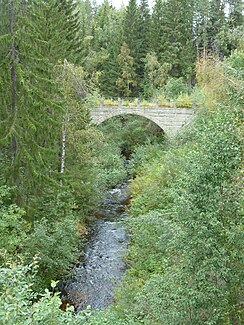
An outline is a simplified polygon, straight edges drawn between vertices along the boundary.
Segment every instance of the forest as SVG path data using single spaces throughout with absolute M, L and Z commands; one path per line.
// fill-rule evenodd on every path
M 150 6 L 147 0 L 129 0 L 128 5 L 116 8 L 107 0 L 101 4 L 88 0 L 0 0 L 0 325 L 53 324 L 131 325 L 136 324 L 159 325 L 242 325 L 244 320 L 243 304 L 243 120 L 244 86 L 244 24 L 242 0 L 155 0 Z M 113 303 L 105 309 L 97 310 L 86 309 L 76 314 L 72 305 L 64 311 L 60 309 L 59 281 L 69 277 L 78 259 L 89 230 L 89 217 L 99 210 L 106 192 L 129 178 L 131 201 L 124 223 L 130 238 L 125 259 L 127 265 L 122 285 L 117 288 Z M 112 118 L 98 126 L 92 123 L 90 111 L 96 107 L 101 99 L 111 103 L 120 98 L 131 101 L 139 98 L 147 104 L 158 99 L 164 106 L 195 109 L 194 120 L 173 138 L 150 121 L 135 115 Z

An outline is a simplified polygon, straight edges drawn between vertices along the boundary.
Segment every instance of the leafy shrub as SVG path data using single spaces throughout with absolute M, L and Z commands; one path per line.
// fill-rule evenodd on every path
M 244 80 L 244 49 L 242 50 L 235 50 L 231 55 L 225 62 L 226 64 L 225 68 L 227 73 L 231 72 L 230 71 L 231 69 L 232 75 L 234 72 L 235 77 L 237 77 L 239 79 Z M 228 66 L 229 64 L 229 68 Z
M 61 301 L 57 293 L 54 293 L 56 283 L 52 281 L 51 286 L 53 291 L 46 290 L 39 298 L 32 288 L 33 280 L 35 283 L 35 278 L 38 267 L 35 261 L 31 265 L 13 264 L 0 268 L 0 323 L 3 325 L 15 324 L 16 325 L 27 325 L 31 324 L 36 325 L 40 324 L 49 325 L 72 324 L 83 324 L 90 313 L 89 309 L 83 312 L 75 315 L 71 306 L 65 313 L 59 309 Z
M 180 159 L 173 153 L 165 153 L 160 157 L 153 160 L 149 160 L 146 165 L 144 161 L 144 167 L 133 181 L 131 185 L 132 201 L 130 212 L 133 216 L 137 216 L 155 210 L 166 210 L 172 206 L 174 196 L 171 190 L 174 178 L 176 177 L 179 172 L 180 168 Z
M 70 218 L 66 217 L 64 220 L 51 221 L 43 218 L 39 221 L 34 222 L 34 227 L 33 231 L 25 242 L 25 258 L 28 262 L 33 256 L 38 256 L 39 260 L 39 265 L 38 272 L 35 278 L 35 288 L 38 289 L 47 287 L 52 279 L 57 279 L 68 274 L 72 263 L 76 262 L 78 257 L 78 244 L 79 236 L 76 222 Z
M 21 252 L 23 248 L 24 242 L 27 237 L 27 233 L 29 232 L 30 226 L 23 217 L 25 216 L 25 211 L 14 204 L 11 204 L 11 189 L 6 186 L 0 186 L 0 220 L 1 218 L 0 227 L 0 234 L 1 232 L 0 241 L 0 247 L 3 253 L 2 258 L 0 255 L 0 262 L 3 262 L 3 257 L 7 259 L 13 258 L 16 254 Z
M 164 143 L 155 143 L 151 144 L 150 143 L 136 147 L 131 156 L 128 167 L 129 173 L 132 175 L 139 175 L 142 173 L 145 166 L 146 165 L 155 159 L 160 158 L 162 154 L 162 150 L 164 149 L 165 145 Z
M 191 93 L 191 99 L 193 107 L 193 108 L 197 107 L 201 108 L 199 107 L 204 107 L 205 97 L 203 91 L 197 87 L 195 87 Z
M 176 101 L 176 106 L 179 108 L 191 108 L 192 106 L 192 102 L 191 97 L 187 94 L 185 94 L 181 93 L 178 97 Z
M 164 88 L 165 90 L 165 95 L 167 99 L 171 99 L 176 100 L 178 96 L 182 93 L 188 93 L 189 91 L 189 90 L 186 84 L 184 83 L 183 78 L 179 78 L 175 79 L 176 78 L 170 78 Z

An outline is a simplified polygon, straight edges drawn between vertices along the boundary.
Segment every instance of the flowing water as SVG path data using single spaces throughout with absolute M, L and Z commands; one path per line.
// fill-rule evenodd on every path
M 64 284 L 65 299 L 75 306 L 76 311 L 84 310 L 89 305 L 94 309 L 100 309 L 105 307 L 112 303 L 114 291 L 121 281 L 122 276 L 125 270 L 126 265 L 123 259 L 127 249 L 128 238 L 122 220 L 126 217 L 125 208 L 129 197 L 127 184 L 124 184 L 108 192 L 100 212 L 99 213 L 100 217 L 95 219 L 91 227 L 91 234 L 84 248 L 84 256 L 81 263 L 76 266 L 74 272 L 74 276 Z

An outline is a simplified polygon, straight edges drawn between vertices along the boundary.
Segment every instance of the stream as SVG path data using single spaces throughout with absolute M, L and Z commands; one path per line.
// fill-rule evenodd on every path
M 129 201 L 128 188 L 128 184 L 123 184 L 108 192 L 99 213 L 99 217 L 95 218 L 91 225 L 89 237 L 83 251 L 84 256 L 79 264 L 75 266 L 73 277 L 66 281 L 62 290 L 65 296 L 65 300 L 72 304 L 77 312 L 83 310 L 89 305 L 93 309 L 100 309 L 105 307 L 112 303 L 115 289 L 120 283 L 126 267 L 123 258 L 127 250 L 128 237 L 122 221 L 126 216 L 125 209 Z

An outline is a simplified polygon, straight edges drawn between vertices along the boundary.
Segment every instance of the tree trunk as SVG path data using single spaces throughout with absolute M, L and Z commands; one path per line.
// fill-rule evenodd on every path
M 66 146 L 67 130 L 67 124 L 69 120 L 69 117 L 67 112 L 63 119 L 63 124 L 62 135 L 62 139 L 61 156 L 61 164 L 60 173 L 64 173 L 65 166 L 65 162 Z

